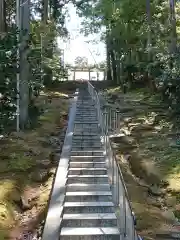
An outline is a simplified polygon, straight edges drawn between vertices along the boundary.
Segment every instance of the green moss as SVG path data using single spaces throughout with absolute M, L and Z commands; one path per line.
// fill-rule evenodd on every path
M 3 230 L 4 229 L 0 229 L 0 239 L 3 240 L 7 240 L 8 238 L 7 231 Z M 0 227 L 1 228 L 1 225 Z
M 13 153 L 12 155 L 11 153 L 10 160 L 8 162 L 7 166 L 9 171 L 16 170 L 25 171 L 32 167 L 37 163 L 32 161 L 31 157 L 23 155 L 24 154 L 17 154 Z
M 116 88 L 112 87 L 114 88 L 110 88 L 106 90 L 107 92 L 107 94 L 114 94 L 120 91 L 120 87 L 114 87 Z
M 180 211 L 179 210 L 175 210 L 174 213 L 175 217 L 179 220 L 180 220 Z

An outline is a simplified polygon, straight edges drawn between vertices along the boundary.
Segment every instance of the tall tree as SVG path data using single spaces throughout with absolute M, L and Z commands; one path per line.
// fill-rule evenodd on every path
M 6 31 L 6 11 L 5 4 L 5 0 L 0 0 L 0 33 L 2 33 Z
M 75 65 L 78 67 L 83 67 L 81 68 L 86 67 L 88 66 L 88 59 L 85 57 L 77 56 L 79 57 L 76 57 L 75 61 Z
M 48 13 L 49 7 L 49 1 L 47 0 L 42 0 L 42 20 L 44 24 L 47 24 L 48 19 L 48 15 L 49 11 Z
M 30 24 L 30 0 L 22 0 L 22 2 L 20 10 L 21 27 L 20 38 L 20 124 L 21 128 L 24 128 L 28 122 L 28 118 L 29 98 L 29 76 L 30 78 L 29 71 L 29 67 L 28 56 L 29 50 L 28 46 L 29 44 Z
M 170 49 L 171 54 L 172 53 L 176 53 L 177 47 L 177 39 L 176 24 L 176 18 L 175 7 L 176 1 L 174 0 L 169 0 L 170 8 L 170 17 L 171 33 Z
M 152 46 L 151 31 L 151 11 L 150 0 L 146 0 L 146 10 L 147 16 L 148 30 L 147 41 L 148 57 L 149 59 L 148 60 L 152 59 L 151 58 L 151 46 L 152 48 L 151 44 Z

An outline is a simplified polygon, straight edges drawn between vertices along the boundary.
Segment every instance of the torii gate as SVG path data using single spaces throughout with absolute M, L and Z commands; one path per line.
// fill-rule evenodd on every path
M 100 71 L 104 73 L 104 81 L 105 79 L 105 69 L 103 68 L 93 68 L 95 67 L 89 68 L 82 68 L 74 67 L 72 68 L 73 74 L 73 79 L 75 82 L 76 78 L 76 72 L 88 72 L 89 74 L 89 82 L 91 79 L 91 71 L 92 73 L 94 69 L 95 70 L 97 74 L 97 82 L 99 79 L 99 73 Z

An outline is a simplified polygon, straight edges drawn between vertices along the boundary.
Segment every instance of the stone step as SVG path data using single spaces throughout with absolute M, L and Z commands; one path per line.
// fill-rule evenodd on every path
M 99 145 L 103 145 L 102 144 L 100 139 L 92 139 L 94 138 L 90 139 L 91 138 L 88 139 L 84 138 L 80 138 L 76 139 L 78 138 L 73 138 L 73 145 L 75 143 L 76 144 L 83 145 L 92 144 L 90 145 L 94 144 L 95 146 Z
M 112 227 L 117 226 L 117 219 L 115 214 L 113 213 L 108 213 L 104 214 L 98 213 L 81 213 L 77 214 L 64 214 L 63 216 L 62 227 L 106 227 L 110 226 Z
M 76 117 L 78 117 L 82 119 L 82 116 L 84 118 L 91 119 L 93 116 L 97 121 L 97 114 L 89 111 L 89 115 L 87 114 L 87 110 L 86 112 L 84 111 L 78 111 L 76 115 Z
M 96 140 L 92 139 L 86 140 L 88 139 L 83 139 L 84 138 L 77 140 L 78 139 L 73 139 L 73 145 L 76 144 L 76 145 L 80 145 L 81 146 L 82 145 L 94 147 L 93 146 L 97 147 L 95 146 L 101 146 L 102 148 L 102 144 L 100 140 L 101 139 Z
M 72 137 L 73 141 L 77 142 L 81 142 L 90 143 L 88 142 L 93 143 L 91 142 L 96 143 L 101 143 L 101 138 L 99 136 L 96 138 L 91 137 L 91 135 L 88 139 L 86 136 L 78 136 L 80 137 L 75 136 L 75 138 L 73 135 L 73 139 Z
M 117 227 L 97 227 L 91 228 L 85 227 L 81 228 L 75 227 L 64 227 L 61 229 L 60 238 L 62 240 L 71 240 L 69 239 L 78 240 L 118 240 L 120 239 L 120 235 L 119 231 Z
M 75 120 L 77 122 L 83 121 L 84 122 L 92 121 L 93 122 L 97 121 L 97 117 L 95 116 L 96 117 L 87 118 L 82 116 L 80 117 L 76 117 Z
M 95 136 L 90 136 L 85 134 L 81 135 L 82 134 L 75 134 L 74 132 L 73 137 L 78 138 L 91 139 L 100 139 L 101 135 L 99 134 L 100 135 L 96 134 Z
M 81 146 L 83 147 L 77 146 L 72 146 L 72 151 L 80 151 L 78 150 L 88 151 L 92 149 L 92 147 L 88 146 L 90 147 Z M 94 147 L 93 146 L 94 150 L 98 150 L 103 148 L 100 147 L 96 147 L 98 148 Z
M 83 114 L 88 117 L 90 116 L 87 114 L 88 109 L 90 114 L 91 115 L 95 115 L 96 117 L 96 112 L 94 110 L 96 109 L 92 106 L 91 108 L 89 105 L 82 107 L 79 105 L 77 109 L 77 114 L 79 114 L 83 115 Z
M 84 133 L 82 134 L 77 134 L 75 133 L 74 132 L 73 137 L 78 137 L 90 139 L 89 138 L 93 139 L 92 138 L 94 139 L 99 138 L 102 136 L 100 134 L 92 135 L 94 136 L 89 136 L 89 135 Z
M 87 151 L 81 150 L 79 151 L 71 151 L 71 156 L 101 156 L 101 158 L 104 154 L 104 150 L 89 150 Z
M 77 201 L 78 202 L 82 201 L 87 202 L 93 201 L 94 203 L 95 201 L 106 202 L 104 201 L 111 202 L 112 200 L 112 195 L 111 191 L 79 191 L 71 192 L 73 191 L 67 191 L 65 197 L 65 202 L 73 202 Z
M 89 162 L 91 161 L 87 162 L 79 162 L 81 161 L 77 162 L 79 161 L 73 161 L 75 162 L 70 161 L 69 166 L 72 167 L 91 167 L 89 168 L 93 167 L 96 168 L 105 167 L 106 165 L 106 163 L 104 162 Z
M 67 184 L 66 189 L 68 191 L 84 191 L 82 190 L 91 191 L 110 191 L 110 186 L 107 182 L 107 184 L 93 184 L 77 183 L 73 183 L 71 184 Z
M 75 135 L 87 136 L 91 137 L 92 136 L 100 136 L 100 130 L 97 132 L 74 132 Z
M 105 168 L 69 168 L 69 169 L 68 173 L 74 175 L 92 175 L 90 174 L 95 175 L 103 175 L 107 174 L 107 169 Z
M 96 142 L 94 141 L 98 142 L 102 139 L 101 138 L 100 136 L 96 137 L 81 136 L 73 136 L 73 141 L 91 141 Z
M 78 123 L 75 123 L 74 128 L 77 129 L 95 129 L 93 130 L 98 129 L 99 129 L 99 128 L 98 124 L 89 124 L 83 123 L 85 124 L 81 123 L 82 124 Z
M 73 213 L 113 213 L 114 211 L 114 206 L 112 202 L 66 202 L 64 205 L 64 214 Z
M 92 141 L 88 140 L 72 140 L 74 141 L 72 145 L 73 146 L 79 146 L 79 147 L 83 146 L 88 147 L 86 146 L 90 147 L 95 148 L 93 147 L 98 147 L 98 148 L 102 147 L 102 143 L 99 141 L 98 141 L 90 140 Z
M 76 121 L 76 119 L 74 123 L 77 124 L 87 124 L 92 125 L 90 124 L 94 125 L 95 123 L 97 126 L 99 122 L 96 120 L 97 121 L 93 120 L 91 122 L 91 118 L 88 122 L 87 120 L 85 121 L 81 120 L 83 121 Z
M 89 111 L 89 113 L 88 113 L 84 111 L 80 112 L 82 111 L 78 111 L 76 114 L 76 117 L 80 117 L 78 118 L 83 117 L 84 118 L 91 119 L 93 116 L 97 121 L 97 114 Z M 81 119 L 82 121 L 82 118 Z
M 100 134 L 100 130 L 93 130 L 89 129 L 83 130 L 85 129 L 77 130 L 75 128 L 74 133 L 77 134 L 84 136 L 83 135 L 83 134 L 90 135 L 88 136 L 93 136 L 94 134 L 94 136 L 98 134 L 99 132 Z
M 76 183 L 108 183 L 108 175 L 68 175 L 67 184 Z
M 90 115 L 96 114 L 96 110 L 94 106 L 90 104 L 91 105 L 87 104 L 83 105 L 85 104 L 80 104 L 78 105 L 77 106 L 77 114 L 82 114 L 83 113 L 87 116 L 88 116 L 88 112 L 85 110 L 90 109 L 93 111 L 89 111 Z
M 78 161 L 82 162 L 83 161 L 88 162 L 86 161 L 99 162 L 104 162 L 105 157 L 103 156 L 90 156 L 86 155 L 88 156 L 71 156 L 70 159 L 71 163 L 73 161 L 77 162 Z

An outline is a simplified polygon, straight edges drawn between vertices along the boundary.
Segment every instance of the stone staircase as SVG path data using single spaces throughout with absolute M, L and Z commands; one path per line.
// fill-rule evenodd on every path
M 65 195 L 61 225 L 60 238 L 62 240 L 77 240 L 114 239 L 112 240 L 120 239 L 120 233 L 117 224 L 117 218 L 116 218 L 114 205 L 112 199 L 112 194 L 109 182 L 103 147 L 101 143 L 101 129 L 99 128 L 96 109 L 87 90 L 81 90 L 78 97 L 72 142 L 72 146 L 69 163 L 67 179 L 65 191 Z

